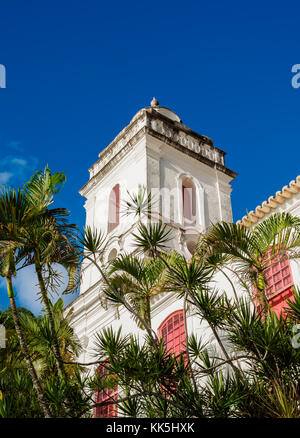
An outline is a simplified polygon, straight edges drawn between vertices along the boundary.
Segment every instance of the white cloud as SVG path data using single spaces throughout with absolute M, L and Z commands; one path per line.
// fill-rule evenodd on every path
M 42 307 L 39 300 L 37 295 L 39 291 L 37 284 L 38 280 L 34 270 L 34 266 L 29 266 L 17 272 L 17 276 L 14 278 L 13 283 L 16 295 L 20 306 L 23 306 L 30 310 L 36 314 L 40 313 Z
M 38 284 L 38 280 L 33 266 L 29 266 L 24 268 L 17 272 L 17 275 L 14 280 L 14 288 L 16 293 L 16 297 L 18 301 L 18 305 L 25 307 L 30 310 L 37 315 L 42 312 L 43 306 L 40 297 Z M 59 289 L 58 294 L 54 293 L 52 301 L 56 302 L 59 297 L 63 298 L 65 305 L 69 304 L 75 298 L 75 294 L 66 295 L 62 295 L 62 293 L 65 288 L 67 284 L 67 273 L 65 269 L 59 265 L 54 265 L 55 269 L 62 277 L 62 284 Z
M 27 165 L 27 161 L 25 159 L 19 158 L 15 158 L 10 162 L 17 164 L 22 165 L 20 166 L 25 166 Z
M 0 172 L 0 184 L 6 184 L 13 175 L 12 173 L 8 172 Z
M 4 157 L 0 161 L 0 185 L 8 183 L 15 185 L 23 185 L 37 169 L 38 159 L 35 157 L 30 156 L 25 158 L 21 156 L 15 156 L 9 155 Z

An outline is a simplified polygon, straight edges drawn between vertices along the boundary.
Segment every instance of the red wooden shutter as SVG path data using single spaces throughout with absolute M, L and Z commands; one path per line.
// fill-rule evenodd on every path
M 159 338 L 163 337 L 163 341 L 166 349 L 169 353 L 174 353 L 176 356 L 185 351 L 185 342 L 186 338 L 185 333 L 183 317 L 183 311 L 179 310 L 171 314 L 160 326 L 158 330 L 158 334 Z
M 287 254 L 283 254 L 274 258 L 268 262 L 268 266 L 265 271 L 266 282 L 267 284 L 265 291 L 266 296 L 273 311 L 278 315 L 282 312 L 287 305 L 287 299 L 293 299 L 293 281 L 290 264 Z M 271 250 L 269 250 L 266 255 L 267 258 L 271 255 Z M 253 288 L 255 296 L 257 291 Z
M 109 404 L 107 405 L 94 408 L 94 415 L 96 418 L 111 417 L 117 417 L 117 404 Z M 101 402 L 110 401 L 113 399 L 117 399 L 118 395 L 118 387 L 117 385 L 112 389 L 104 389 L 101 391 L 96 391 L 95 398 L 96 403 Z M 100 377 L 104 377 L 108 372 L 102 363 L 97 369 L 97 373 L 99 373 Z

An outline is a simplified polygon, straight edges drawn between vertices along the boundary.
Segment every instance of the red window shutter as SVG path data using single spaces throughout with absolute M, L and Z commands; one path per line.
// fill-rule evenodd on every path
M 182 193 L 183 211 L 183 215 L 185 219 L 191 220 L 193 219 L 192 204 L 192 200 L 193 192 L 192 188 L 186 187 L 183 183 L 182 188 Z
M 94 410 L 94 415 L 96 418 L 115 417 L 117 416 L 117 404 L 109 404 L 102 406 L 96 407 Z M 110 401 L 113 399 L 117 399 L 118 395 L 118 387 L 117 385 L 112 389 L 104 389 L 101 391 L 96 391 L 95 395 L 95 399 L 96 403 L 104 402 L 106 401 Z M 99 373 L 100 377 L 104 377 L 108 371 L 102 363 L 97 369 L 97 373 Z
M 274 312 L 279 316 L 281 312 L 283 312 L 285 307 L 287 307 L 287 300 L 289 299 L 293 300 L 293 281 L 290 264 L 286 253 L 276 257 L 271 260 L 267 263 L 267 267 L 265 271 L 266 285 L 265 293 L 271 307 Z M 266 254 L 266 258 L 270 257 L 271 252 L 271 248 Z M 258 294 L 257 293 L 257 289 L 253 288 L 254 295 Z M 258 307 L 259 307 L 257 299 L 255 300 Z
M 285 312 L 288 307 L 287 301 L 289 300 L 294 301 L 293 288 L 294 287 L 290 287 L 275 296 L 269 301 L 273 311 L 279 316 L 281 313 L 285 313 Z
M 183 311 L 179 310 L 168 316 L 160 326 L 158 330 L 158 336 L 159 338 L 163 337 L 164 346 L 169 353 L 174 353 L 176 356 L 185 351 L 185 342 L 186 338 L 185 333 L 183 317 Z
M 163 337 L 164 346 L 167 352 L 171 354 L 173 353 L 177 359 L 182 353 L 182 355 L 186 366 L 187 361 L 186 354 L 186 346 L 185 344 L 186 340 L 184 324 L 183 315 L 183 311 L 179 310 L 174 312 L 165 319 L 158 329 L 158 336 L 159 338 Z M 169 390 L 171 389 L 175 390 L 177 386 L 172 383 L 168 391 L 163 384 L 161 387 L 163 393 L 166 397 L 170 397 Z
M 116 184 L 111 191 L 109 198 L 108 220 L 108 232 L 112 231 L 115 228 L 119 225 L 120 217 L 120 188 L 119 184 Z

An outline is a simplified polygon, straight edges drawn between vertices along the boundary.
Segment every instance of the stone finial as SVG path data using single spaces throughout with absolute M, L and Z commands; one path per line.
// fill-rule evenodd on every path
M 159 106 L 159 102 L 158 101 L 154 96 L 151 102 L 151 107 L 155 107 Z

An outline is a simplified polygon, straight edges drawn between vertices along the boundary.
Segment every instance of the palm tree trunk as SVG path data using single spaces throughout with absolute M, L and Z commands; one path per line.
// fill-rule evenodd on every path
M 157 347 L 158 342 L 158 338 L 156 334 L 156 332 L 151 329 L 146 321 L 140 316 L 139 312 L 136 312 L 132 306 L 123 298 L 122 299 L 122 303 L 127 310 L 136 317 L 139 322 L 144 326 L 150 338 Z M 102 278 L 109 288 L 110 289 L 114 292 L 116 292 L 115 290 L 109 281 L 107 277 L 97 262 L 95 258 L 93 259 L 90 257 L 86 255 L 83 256 L 88 260 L 93 263 L 100 273 Z
M 191 362 L 188 345 L 188 338 L 187 319 L 187 294 L 185 294 L 184 297 L 183 315 L 184 327 L 185 335 L 186 349 L 187 363 L 188 361 L 189 370 L 191 374 L 191 378 L 193 383 L 194 389 L 197 395 L 198 395 L 198 388 L 196 382 L 196 381 L 192 367 Z
M 16 331 L 19 341 L 22 353 L 24 357 L 27 364 L 28 370 L 32 380 L 33 384 L 35 390 L 41 407 L 44 413 L 45 418 L 52 418 L 51 412 L 49 407 L 46 401 L 38 378 L 35 369 L 31 360 L 29 352 L 24 336 L 21 326 L 18 312 L 15 301 L 13 288 L 12 281 L 11 277 L 7 277 L 7 289 L 11 307 L 13 319 L 15 326 Z
M 265 293 L 264 288 L 263 290 L 259 290 L 260 297 L 261 299 L 263 315 L 264 315 L 264 318 L 266 318 L 268 314 L 268 309 L 269 307 L 268 300 Z
M 262 311 L 264 318 L 265 320 L 268 314 L 269 305 L 268 300 L 266 296 L 265 290 L 266 286 L 266 282 L 265 280 L 263 271 L 260 269 L 257 276 L 256 287 L 258 291 L 258 295 L 259 301 L 262 307 Z
M 53 352 L 56 362 L 57 367 L 60 375 L 67 378 L 62 357 L 61 357 L 58 340 L 57 338 L 53 316 L 50 305 L 44 281 L 42 274 L 41 267 L 36 262 L 35 266 L 43 302 L 46 315 L 49 321 L 52 334 L 53 338 Z
M 231 285 L 234 295 L 236 303 L 238 303 L 239 302 L 236 290 L 234 286 L 233 282 L 230 278 L 224 271 L 224 270 L 219 267 L 216 268 L 225 276 L 225 277 Z
M 209 321 L 208 323 L 220 347 L 226 359 L 229 363 L 233 369 L 239 376 L 241 378 L 243 378 L 243 375 L 241 370 L 233 364 L 233 360 L 231 360 L 220 338 L 217 332 L 217 330 Z

